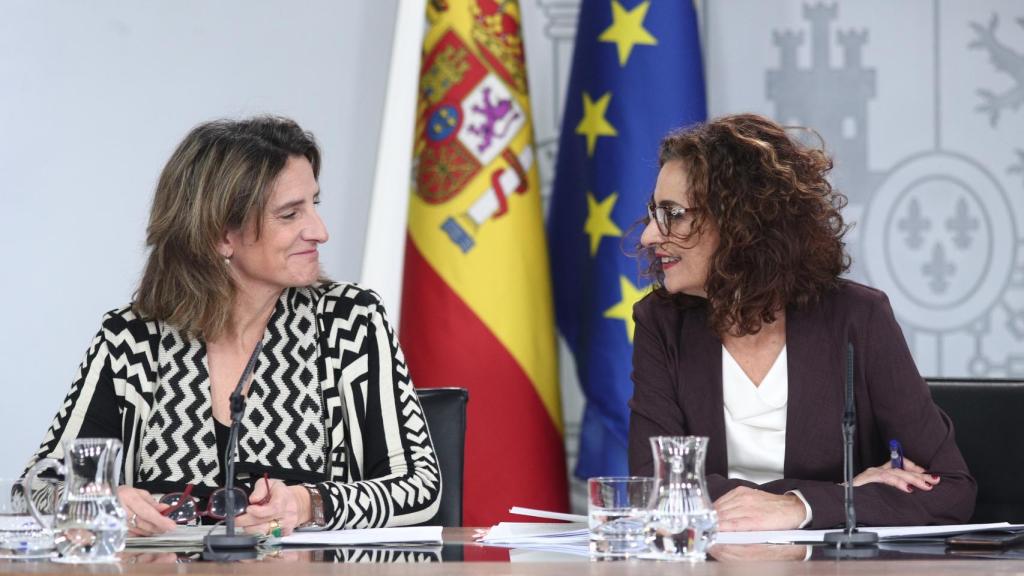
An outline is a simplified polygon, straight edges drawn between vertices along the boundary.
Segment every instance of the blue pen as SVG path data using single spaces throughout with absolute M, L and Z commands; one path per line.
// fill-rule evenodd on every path
M 893 439 L 889 441 L 891 469 L 904 469 L 903 450 L 902 446 L 898 440 Z

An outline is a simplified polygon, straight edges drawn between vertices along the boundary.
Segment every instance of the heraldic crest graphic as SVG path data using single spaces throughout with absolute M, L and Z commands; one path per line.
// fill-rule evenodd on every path
M 493 0 L 479 0 L 473 5 L 468 37 L 472 47 L 453 30 L 447 30 L 424 57 L 420 89 L 414 174 L 416 195 L 430 205 L 444 205 L 464 194 L 473 194 L 479 188 L 469 184 L 484 173 L 489 184 L 466 209 L 450 214 L 441 227 L 450 240 L 465 254 L 474 249 L 476 235 L 487 222 L 504 216 L 509 210 L 508 195 L 525 193 L 528 189 L 528 173 L 533 163 L 532 148 L 526 145 L 518 154 L 512 150 L 512 141 L 527 124 L 528 116 L 519 103 L 526 91 L 522 41 L 515 32 L 520 24 L 515 4 Z M 434 1 L 430 9 L 439 13 L 445 10 L 445 2 Z

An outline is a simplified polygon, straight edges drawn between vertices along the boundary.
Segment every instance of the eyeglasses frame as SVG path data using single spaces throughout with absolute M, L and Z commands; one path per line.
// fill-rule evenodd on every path
M 656 204 L 652 196 L 646 206 L 649 219 L 654 221 L 660 233 L 664 236 L 670 236 L 673 223 L 682 220 L 687 213 L 698 212 L 702 209 L 697 207 L 665 206 Z
M 162 501 L 172 496 L 178 496 L 177 502 L 161 512 L 162 516 L 169 517 L 175 512 L 184 506 L 186 502 L 190 500 L 196 503 L 196 499 L 191 494 L 194 488 L 194 484 L 187 484 L 184 491 L 166 494 L 159 500 Z M 227 517 L 210 512 L 211 503 L 215 495 L 221 492 L 226 492 L 226 488 L 223 487 L 213 491 L 207 499 L 206 510 L 200 510 L 198 505 L 195 506 L 196 513 L 194 519 L 209 517 L 219 521 Z M 264 473 L 261 479 L 265 482 L 266 490 L 266 495 L 260 500 L 256 502 L 248 502 L 247 505 L 253 505 L 260 506 L 269 503 L 271 496 L 269 482 L 269 473 Z M 182 521 L 177 521 L 178 524 L 185 524 L 192 521 L 193 517 Z M 239 515 L 245 512 L 237 512 L 235 516 Z M 235 489 L 242 490 L 236 487 Z

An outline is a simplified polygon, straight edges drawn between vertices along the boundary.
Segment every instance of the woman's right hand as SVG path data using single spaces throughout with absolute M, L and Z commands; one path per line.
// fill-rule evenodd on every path
M 852 479 L 855 487 L 874 482 L 888 484 L 908 493 L 912 493 L 915 488 L 925 491 L 930 491 L 940 480 L 939 476 L 930 474 L 923 468 L 904 457 L 904 469 L 891 468 L 891 461 L 877 467 L 868 468 Z
M 129 534 L 133 536 L 148 536 L 165 533 L 174 529 L 177 524 L 172 520 L 162 515 L 162 511 L 168 508 L 168 504 L 162 504 L 155 501 L 150 493 L 144 490 L 125 486 L 118 486 L 118 498 L 127 515 Z

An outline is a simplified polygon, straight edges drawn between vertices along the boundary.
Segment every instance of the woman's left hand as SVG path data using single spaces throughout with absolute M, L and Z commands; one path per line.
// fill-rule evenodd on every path
M 802 524 L 806 516 L 806 510 L 800 498 L 793 494 L 778 495 L 747 487 L 742 486 L 733 489 L 715 501 L 714 507 L 718 515 L 720 531 L 782 530 L 796 529 Z
M 912 493 L 915 488 L 925 491 L 929 491 L 942 480 L 939 476 L 931 474 L 908 458 L 904 457 L 903 462 L 903 469 L 893 468 L 889 460 L 879 466 L 868 468 L 853 478 L 853 483 L 855 487 L 871 483 L 880 483 L 887 484 L 908 493 Z
M 278 480 L 271 479 L 267 482 L 259 481 L 250 497 L 250 501 L 258 502 L 265 498 L 269 483 L 270 499 L 266 504 L 261 505 L 249 504 L 245 513 L 237 517 L 235 522 L 236 526 L 252 534 L 270 534 L 276 526 L 280 526 L 282 537 L 291 534 L 297 526 L 306 522 L 309 511 L 308 493 L 303 486 L 288 486 Z

